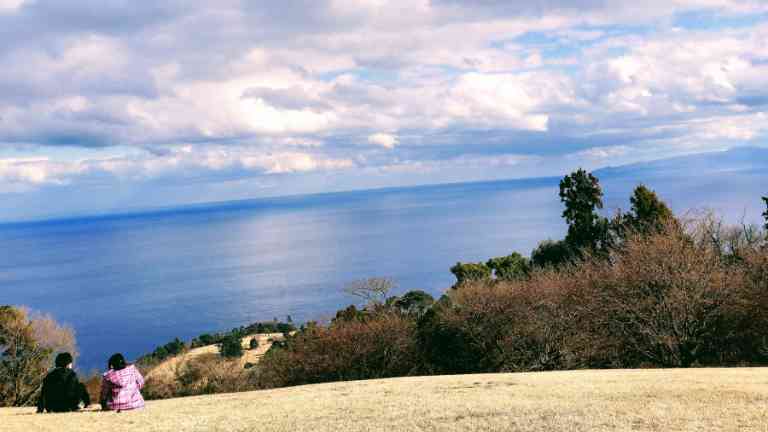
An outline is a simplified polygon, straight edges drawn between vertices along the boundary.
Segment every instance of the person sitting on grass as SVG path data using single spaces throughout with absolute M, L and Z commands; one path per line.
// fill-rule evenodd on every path
M 44 377 L 41 393 L 38 400 L 37 409 L 37 413 L 50 412 L 58 413 L 78 411 L 80 402 L 83 402 L 86 409 L 90 404 L 90 397 L 85 387 L 79 380 L 73 368 L 73 356 L 69 353 L 65 352 L 57 355 L 55 359 L 55 368 Z
M 144 380 L 138 369 L 133 364 L 127 364 L 123 355 L 118 353 L 111 356 L 108 362 L 108 371 L 103 376 L 100 401 L 103 410 L 121 411 L 137 409 L 144 407 L 144 400 L 140 392 L 144 384 Z

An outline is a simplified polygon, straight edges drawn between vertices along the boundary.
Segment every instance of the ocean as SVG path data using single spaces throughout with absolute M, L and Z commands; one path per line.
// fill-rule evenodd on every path
M 52 316 L 74 327 L 81 354 L 77 365 L 82 371 L 103 367 L 109 355 L 118 351 L 133 359 L 176 337 L 187 340 L 203 332 L 221 331 L 253 322 L 292 317 L 295 322 L 329 318 L 339 309 L 357 300 L 344 294 L 342 288 L 352 280 L 373 276 L 394 278 L 398 285 L 395 294 L 418 288 L 439 297 L 455 281 L 448 269 L 458 261 L 479 261 L 517 251 L 527 256 L 540 240 L 561 238 L 567 229 L 559 216 L 562 210 L 557 193 L 558 178 L 538 179 L 416 187 L 264 199 L 123 214 L 0 225 L 0 304 L 24 305 Z M 687 178 L 666 177 L 650 183 L 680 212 L 681 206 L 692 207 L 703 197 L 733 222 L 742 213 L 755 222 L 760 217 L 759 189 L 768 184 L 762 171 L 729 175 L 730 181 L 716 187 Z M 606 213 L 627 205 L 628 194 L 639 179 L 612 174 L 603 183 L 606 193 Z

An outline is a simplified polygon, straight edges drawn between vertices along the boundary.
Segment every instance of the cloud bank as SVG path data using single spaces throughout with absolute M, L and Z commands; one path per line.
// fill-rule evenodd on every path
M 437 0 L 400 1 L 358 0 L 284 1 L 280 3 L 171 1 L 156 5 L 119 1 L 0 0 L 0 193 L 33 195 L 47 188 L 81 189 L 130 183 L 133 187 L 230 181 L 270 184 L 274 194 L 307 191 L 308 175 L 349 177 L 376 175 L 382 185 L 397 183 L 405 172 L 451 172 L 453 181 L 483 178 L 482 172 L 507 177 L 553 174 L 578 165 L 593 167 L 738 146 L 764 145 L 768 124 L 768 6 L 764 1 L 708 0 L 652 0 L 647 2 L 587 0 L 542 0 L 529 2 Z M 354 188 L 356 183 L 321 182 L 325 187 Z M 412 181 L 427 182 L 447 179 L 426 174 Z M 255 189 L 242 186 L 242 196 Z

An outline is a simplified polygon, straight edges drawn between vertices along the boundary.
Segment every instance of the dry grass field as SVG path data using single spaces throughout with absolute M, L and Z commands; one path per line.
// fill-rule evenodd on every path
M 242 345 L 245 349 L 244 354 L 240 359 L 241 366 L 247 363 L 257 364 L 264 355 L 272 346 L 272 340 L 283 340 L 285 336 L 281 333 L 275 333 L 273 334 L 257 334 L 244 337 L 241 341 Z M 178 368 L 188 361 L 201 356 L 213 354 L 219 354 L 219 348 L 216 344 L 192 349 L 181 355 L 169 358 L 155 367 L 147 374 L 146 378 L 166 376 L 172 376 Z M 253 350 L 248 349 L 250 345 L 250 341 L 254 338 L 258 340 L 258 348 Z
M 324 384 L 246 393 L 176 399 L 152 402 L 142 411 L 121 413 L 99 412 L 35 415 L 33 409 L 0 409 L 0 430 L 7 432 L 51 431 L 67 430 L 78 431 L 311 431 L 315 432 L 366 431 L 579 431 L 768 431 L 768 369 L 743 368 L 739 369 L 617 370 L 424 377 Z

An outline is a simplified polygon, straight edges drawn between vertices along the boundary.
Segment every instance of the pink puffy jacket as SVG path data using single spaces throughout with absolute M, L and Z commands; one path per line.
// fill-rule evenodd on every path
M 144 380 L 141 374 L 134 365 L 128 365 L 124 369 L 118 370 L 111 369 L 103 374 L 103 378 L 101 392 L 101 397 L 102 409 L 114 410 L 115 411 L 130 410 L 144 407 L 144 400 L 140 392 L 144 384 Z

